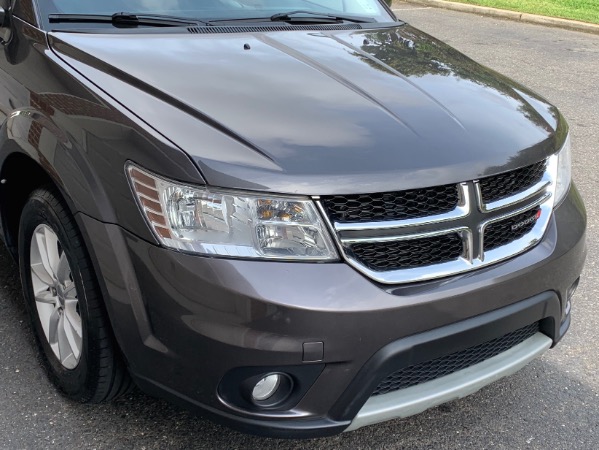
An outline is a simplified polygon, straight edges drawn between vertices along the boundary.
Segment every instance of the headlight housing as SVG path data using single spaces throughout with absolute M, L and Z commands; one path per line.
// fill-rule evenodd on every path
M 557 155 L 557 163 L 555 197 L 555 205 L 558 206 L 567 194 L 571 183 L 571 147 L 570 136 L 568 135 L 562 147 Z
M 158 176 L 130 163 L 126 168 L 132 188 L 142 212 L 158 240 L 166 247 L 199 254 L 243 258 L 256 258 L 282 260 L 299 260 L 322 261 L 339 259 L 334 244 L 312 200 L 308 199 L 230 191 L 200 186 L 188 186 Z

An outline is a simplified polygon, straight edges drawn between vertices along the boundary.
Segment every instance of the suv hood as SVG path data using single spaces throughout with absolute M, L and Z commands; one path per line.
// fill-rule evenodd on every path
M 561 119 L 556 109 L 523 87 L 478 64 L 443 43 L 407 25 L 373 30 L 207 34 L 50 34 L 51 46 L 64 60 L 189 154 L 209 184 L 228 187 L 314 195 L 396 190 L 463 181 L 508 170 L 535 162 L 556 150 L 555 132 Z

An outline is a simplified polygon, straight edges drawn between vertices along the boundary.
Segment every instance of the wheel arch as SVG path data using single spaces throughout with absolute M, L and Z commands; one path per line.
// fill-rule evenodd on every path
M 17 260 L 18 236 L 18 228 L 22 210 L 30 194 L 36 189 L 45 185 L 52 185 L 66 203 L 72 213 L 85 212 L 109 221 L 114 215 L 113 210 L 106 198 L 105 193 L 94 184 L 94 175 L 88 162 L 80 157 L 81 153 L 74 150 L 72 143 L 66 138 L 66 134 L 59 129 L 49 117 L 33 109 L 24 109 L 13 112 L 0 128 L 0 234 L 13 258 Z M 99 191 L 104 194 L 104 201 L 95 201 Z M 103 214 L 99 213 L 101 205 Z
M 60 184 L 36 161 L 27 154 L 20 152 L 12 152 L 2 162 L 2 167 L 0 171 L 0 210 L 2 234 L 7 247 L 14 259 L 18 260 L 18 232 L 21 213 L 31 193 L 36 189 L 45 185 L 52 185 L 58 190 L 65 201 L 69 203 Z

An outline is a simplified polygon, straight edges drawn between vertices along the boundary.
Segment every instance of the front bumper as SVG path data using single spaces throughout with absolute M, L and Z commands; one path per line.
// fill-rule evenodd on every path
M 193 407 L 243 431 L 278 437 L 310 437 L 330 435 L 374 421 L 366 418 L 372 391 L 383 377 L 400 366 L 444 355 L 495 338 L 530 323 L 541 321 L 541 332 L 555 344 L 567 330 L 566 293 L 580 275 L 586 254 L 584 238 L 586 222 L 584 206 L 575 188 L 555 212 L 542 242 L 526 253 L 489 267 L 450 278 L 400 286 L 383 286 L 372 282 L 343 263 L 318 264 L 263 262 L 197 257 L 156 247 L 114 225 L 104 224 L 79 214 L 79 218 L 98 273 L 117 340 L 139 385 L 147 391 Z M 295 374 L 299 391 L 293 402 L 278 408 L 262 410 L 245 403 L 241 397 L 232 394 L 233 385 L 223 387 L 238 371 L 252 375 L 276 370 Z M 305 350 L 322 347 L 323 353 L 314 354 Z M 379 416 L 386 420 L 396 415 Z

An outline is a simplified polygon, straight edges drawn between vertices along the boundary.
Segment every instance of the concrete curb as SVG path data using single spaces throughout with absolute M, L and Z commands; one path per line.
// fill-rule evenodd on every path
M 394 6 L 398 3 L 409 3 L 441 8 L 470 13 L 529 23 L 566 29 L 596 34 L 599 34 L 599 25 L 572 20 L 542 16 L 531 14 L 474 5 L 441 0 L 410 0 L 406 2 L 394 2 Z M 396 11 L 401 11 L 401 9 L 396 9 Z

